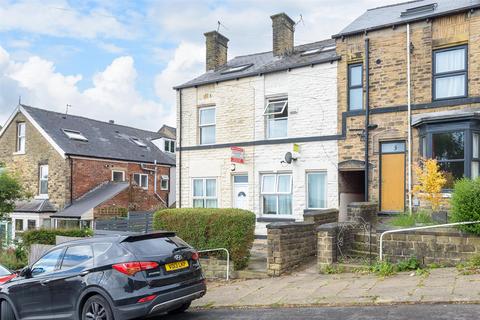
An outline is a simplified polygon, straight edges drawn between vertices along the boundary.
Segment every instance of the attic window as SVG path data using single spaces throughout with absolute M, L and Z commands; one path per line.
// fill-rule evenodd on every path
M 137 145 L 141 147 L 145 147 L 146 148 L 147 146 L 144 142 L 135 137 L 132 137 L 131 140 Z
M 336 46 L 334 45 L 330 46 L 327 46 L 322 48 L 321 50 L 322 52 L 327 51 L 333 50 L 336 49 Z
M 437 3 L 434 3 L 426 5 L 412 8 L 409 8 L 402 12 L 400 16 L 403 17 L 407 17 L 419 14 L 427 13 L 432 12 L 436 9 L 437 5 Z
M 221 74 L 225 74 L 237 72 L 245 70 L 252 66 L 252 64 L 246 64 L 248 65 L 233 66 L 226 69 L 221 72 Z
M 302 56 L 312 55 L 318 53 L 322 51 L 322 48 L 314 48 L 316 49 L 312 49 L 302 52 L 301 55 Z
M 83 141 L 87 142 L 88 140 L 81 132 L 72 130 L 64 129 L 63 130 L 63 131 L 68 138 L 74 140 Z

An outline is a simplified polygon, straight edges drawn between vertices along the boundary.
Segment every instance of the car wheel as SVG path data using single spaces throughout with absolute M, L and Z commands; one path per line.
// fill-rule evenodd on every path
M 114 320 L 113 315 L 111 309 L 107 300 L 102 297 L 97 295 L 91 297 L 86 301 L 82 311 L 82 320 Z
M 0 307 L 0 319 L 3 320 L 16 320 L 15 315 L 12 308 L 8 302 L 6 301 L 2 301 Z
M 189 303 L 186 303 L 175 309 L 168 312 L 170 314 L 177 314 L 185 312 L 190 306 L 191 304 L 191 302 L 187 302 Z

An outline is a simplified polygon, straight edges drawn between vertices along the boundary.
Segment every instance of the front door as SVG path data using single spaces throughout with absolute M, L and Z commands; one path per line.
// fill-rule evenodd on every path
M 233 200 L 234 207 L 237 208 L 247 210 L 248 208 L 248 175 L 235 175 L 233 178 L 234 181 Z
M 381 155 L 380 164 L 381 168 L 380 177 L 380 206 L 382 212 L 403 212 L 405 205 L 405 142 L 401 141 L 402 142 L 383 142 L 380 147 L 381 151 Z

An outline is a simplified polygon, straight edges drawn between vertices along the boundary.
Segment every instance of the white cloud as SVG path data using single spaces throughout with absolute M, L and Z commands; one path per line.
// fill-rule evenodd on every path
M 53 63 L 38 57 L 32 57 L 25 62 L 21 63 L 13 61 L 5 50 L 0 47 L 0 107 L 0 120 L 4 122 L 15 106 L 19 95 L 22 95 L 22 103 L 57 111 L 64 112 L 67 103 L 72 105 L 70 113 L 106 121 L 112 119 L 119 123 L 157 131 L 164 122 L 174 125 L 174 120 L 165 110 L 160 102 L 143 98 L 141 94 L 135 88 L 137 76 L 133 58 L 129 56 L 120 57 L 116 59 L 104 70 L 93 77 L 93 87 L 80 91 L 77 83 L 82 79 L 82 75 L 64 75 L 56 71 Z
M 48 1 L 38 0 L 22 1 L 13 2 L 7 1 L 0 1 L 0 31 L 9 31 L 18 30 L 38 34 L 42 34 L 52 36 L 62 36 L 93 39 L 98 37 L 133 38 L 133 33 L 131 29 L 123 24 L 109 12 L 101 8 L 92 9 L 85 13 L 77 10 L 64 0 L 50 0 Z
M 100 42 L 98 44 L 98 47 L 106 51 L 107 52 L 114 54 L 119 54 L 124 52 L 126 50 L 112 43 Z

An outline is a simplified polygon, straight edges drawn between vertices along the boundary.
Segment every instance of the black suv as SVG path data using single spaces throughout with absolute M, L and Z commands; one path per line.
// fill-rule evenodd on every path
M 22 270 L 18 277 L 11 280 L 0 286 L 0 320 L 36 319 L 117 320 L 134 319 L 167 312 L 175 313 L 184 311 L 189 307 L 192 300 L 202 297 L 207 291 L 197 252 L 173 233 L 163 232 L 150 234 L 91 238 L 64 243 L 51 249 L 33 265 Z

